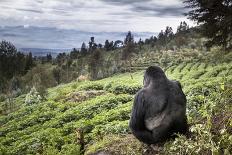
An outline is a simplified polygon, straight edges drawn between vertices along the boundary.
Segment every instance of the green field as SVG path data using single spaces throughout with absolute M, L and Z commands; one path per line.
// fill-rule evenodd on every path
M 25 102 L 26 94 L 14 99 L 16 104 L 17 110 L 7 115 L 1 115 L 0 120 L 0 154 L 15 154 L 19 155 L 30 154 L 81 154 L 78 138 L 78 129 L 84 130 L 85 150 L 84 154 L 89 154 L 100 151 L 107 152 L 114 154 L 141 154 L 148 148 L 135 139 L 131 134 L 128 125 L 132 104 L 133 96 L 142 86 L 144 69 L 130 74 L 128 73 L 118 74 L 111 77 L 96 81 L 84 81 L 80 82 L 76 81 L 48 89 L 48 94 L 46 100 L 43 100 L 31 98 L 28 102 Z M 175 79 L 180 81 L 182 85 L 188 101 L 187 103 L 188 121 L 191 126 L 189 138 L 182 136 L 166 143 L 162 149 L 161 154 L 230 154 L 232 150 L 232 125 L 231 114 L 232 116 L 231 100 L 232 63 L 209 64 L 197 62 L 191 63 L 183 63 L 177 65 L 169 66 L 166 70 L 166 75 L 171 79 Z M 5 106 L 5 102 L 1 102 L 1 108 Z

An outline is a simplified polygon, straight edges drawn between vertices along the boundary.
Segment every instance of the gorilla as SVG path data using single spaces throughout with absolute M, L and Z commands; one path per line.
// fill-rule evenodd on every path
M 141 141 L 148 144 L 153 144 L 163 142 L 169 138 L 173 137 L 175 133 L 185 134 L 188 129 L 186 113 L 186 97 L 182 90 L 180 83 L 177 81 L 172 81 L 168 79 L 163 71 L 160 67 L 155 66 L 151 66 L 146 69 L 144 77 L 144 87 L 138 91 L 135 97 L 130 120 L 129 126 L 134 136 Z

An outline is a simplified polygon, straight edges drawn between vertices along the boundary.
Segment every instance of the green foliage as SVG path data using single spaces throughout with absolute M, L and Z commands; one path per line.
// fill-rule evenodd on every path
M 216 91 L 211 91 L 209 96 L 204 96 L 202 95 L 195 98 L 199 103 L 198 107 L 193 110 L 189 110 L 189 120 L 192 125 L 190 128 L 189 138 L 180 135 L 173 141 L 166 143 L 163 152 L 165 154 L 224 154 L 228 155 L 231 154 L 232 143 L 231 128 L 232 127 L 231 120 L 232 107 L 228 104 L 225 104 L 224 99 L 228 99 L 228 91 L 231 93 L 232 90 L 231 87 L 225 91 L 224 87 L 220 86 Z M 193 100 L 188 101 L 191 103 Z
M 105 86 L 105 90 L 106 90 L 115 94 L 135 94 L 140 88 L 141 90 L 141 85 L 135 83 L 133 84 L 127 85 L 129 84 L 117 83 L 110 83 Z
M 81 90 L 103 90 L 103 86 L 104 87 L 101 83 L 93 82 L 92 83 L 88 83 L 81 86 L 80 89 Z
M 98 152 L 106 153 L 110 153 L 120 155 L 140 155 L 143 150 L 141 143 L 137 140 L 131 135 L 127 135 L 123 134 L 124 135 L 118 135 L 110 134 L 104 137 L 96 143 L 93 144 L 88 147 L 85 153 L 87 155 L 92 154 Z
M 33 66 L 33 63 L 32 54 L 30 53 L 27 55 L 17 51 L 16 47 L 11 43 L 3 40 L 3 41 L 0 42 L 0 86 L 0 93 L 5 93 L 8 91 L 15 91 L 20 88 L 20 83 L 18 79 L 16 80 L 12 80 L 16 77 L 23 75 Z
M 220 45 L 221 45 L 225 48 L 230 49 L 232 48 L 231 42 L 232 40 L 231 36 L 232 32 L 230 31 L 232 27 L 232 23 L 227 21 L 230 21 L 231 17 L 231 1 L 226 0 L 214 1 L 189 0 L 185 0 L 184 3 L 186 3 L 187 7 L 191 8 L 187 14 L 189 18 L 190 19 L 197 22 L 201 27 L 201 32 L 204 36 L 209 38 L 208 43 L 207 41 L 207 46 Z M 224 14 L 220 14 L 221 10 L 224 10 Z

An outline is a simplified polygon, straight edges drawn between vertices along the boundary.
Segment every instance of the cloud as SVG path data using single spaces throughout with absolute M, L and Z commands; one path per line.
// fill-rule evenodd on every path
M 169 7 L 157 6 L 157 5 L 152 7 L 150 6 L 135 6 L 133 9 L 133 11 L 141 13 L 141 12 L 144 13 L 144 11 L 146 15 L 155 16 L 164 17 L 168 17 L 173 16 L 173 17 L 177 16 L 175 17 L 183 16 L 184 13 L 186 13 L 186 8 L 185 8 L 181 6 L 167 6 Z
M 161 0 L 163 1 L 157 0 L 120 0 L 116 1 L 112 0 L 101 0 L 112 5 L 119 5 L 123 6 L 127 5 L 131 7 L 129 8 L 134 12 L 140 13 L 143 16 L 151 16 L 168 17 L 172 16 L 174 17 L 178 17 L 183 16 L 183 14 L 187 11 L 182 2 L 183 1 L 177 0 L 171 0 L 173 1 L 167 0 Z
M 153 0 L 116 0 L 118 1 L 112 0 L 102 0 L 102 1 L 113 4 L 119 4 L 123 5 L 127 4 L 140 3 L 144 3 L 152 1 Z
M 181 21 L 186 20 L 188 21 L 182 14 L 184 10 L 183 5 L 179 0 L 101 0 L 29 0 L 0 0 L 0 27 L 9 26 L 13 27 L 30 25 L 30 27 L 25 29 L 25 34 L 32 34 L 31 39 L 23 38 L 25 36 L 18 35 L 18 37 L 14 37 L 9 33 L 1 36 L 2 31 L 0 31 L 0 39 L 13 39 L 17 38 L 19 41 L 19 37 L 30 45 L 35 45 L 35 41 L 39 41 L 32 38 L 37 36 L 36 31 L 30 32 L 31 27 L 41 27 L 62 29 L 69 30 L 74 30 L 86 32 L 95 32 L 103 35 L 103 32 L 125 32 L 129 31 L 138 32 L 149 32 L 156 33 L 167 26 L 171 26 L 175 30 Z M 49 40 L 57 40 L 51 36 L 56 33 L 51 34 L 46 36 L 45 42 L 39 42 L 45 46 L 49 43 Z M 78 42 L 81 40 L 74 37 L 73 43 Z M 114 36 L 107 35 L 108 39 L 113 40 Z M 84 33 L 83 35 L 77 34 L 83 38 L 88 33 Z M 55 44 L 58 46 L 66 45 L 68 44 Z M 52 29 L 45 32 L 48 34 Z M 68 35 L 76 35 L 77 33 L 73 34 L 71 33 Z M 39 37 L 44 39 L 44 36 Z
M 22 9 L 18 8 L 20 9 L 16 8 L 16 10 L 21 11 L 31 12 L 35 13 L 39 13 L 40 14 L 44 12 L 42 11 L 30 9 Z

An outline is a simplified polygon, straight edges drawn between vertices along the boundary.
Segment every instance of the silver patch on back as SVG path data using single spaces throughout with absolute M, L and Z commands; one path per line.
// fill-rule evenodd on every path
M 151 131 L 152 130 L 157 127 L 160 126 L 165 116 L 165 114 L 163 111 L 160 115 L 159 113 L 158 116 L 152 117 L 145 120 L 145 125 L 147 129 Z

